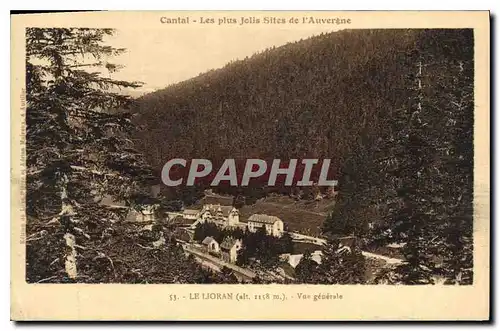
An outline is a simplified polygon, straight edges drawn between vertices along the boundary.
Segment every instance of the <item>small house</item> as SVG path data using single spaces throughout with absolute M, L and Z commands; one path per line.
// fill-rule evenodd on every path
M 202 244 L 206 249 L 209 252 L 219 253 L 220 249 L 218 242 L 212 237 L 206 237 L 202 242 Z
M 155 222 L 155 210 L 156 206 L 152 205 L 154 206 L 143 206 L 141 209 L 137 210 L 133 208 L 129 208 L 128 213 L 126 217 L 126 221 L 131 222 Z
M 194 224 L 196 220 L 191 219 L 184 216 L 179 215 L 174 217 L 173 217 L 170 222 L 171 224 L 176 226 L 178 227 L 182 227 L 184 228 L 192 226 L 193 222 Z
M 232 237 L 225 237 L 220 247 L 221 251 L 223 260 L 224 260 L 231 263 L 235 263 L 237 259 L 238 253 L 238 252 L 242 247 L 242 241 L 239 239 L 235 239 Z
M 120 211 L 119 213 L 123 216 L 123 220 L 127 222 L 147 223 L 151 223 L 156 222 L 155 212 L 159 206 L 155 204 L 145 205 L 133 207 L 128 205 L 125 201 L 121 201 L 114 198 L 110 195 L 105 195 L 96 200 L 101 206 L 104 206 L 111 210 L 116 211 Z M 116 219 L 113 221 L 117 221 Z

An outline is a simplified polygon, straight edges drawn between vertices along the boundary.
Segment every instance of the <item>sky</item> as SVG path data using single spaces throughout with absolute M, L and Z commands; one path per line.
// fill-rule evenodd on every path
M 110 62 L 125 66 L 119 72 L 111 74 L 111 78 L 142 82 L 145 84 L 131 94 L 138 95 L 164 88 L 169 85 L 188 79 L 208 70 L 220 68 L 230 61 L 241 59 L 272 46 L 279 46 L 325 32 L 335 31 L 330 27 L 318 27 L 284 28 L 276 27 L 272 29 L 259 27 L 246 28 L 242 27 L 215 28 L 193 28 L 187 25 L 174 27 L 149 29 L 125 28 L 116 31 L 114 36 L 104 41 L 109 45 L 127 49 L 126 53 L 109 60 Z

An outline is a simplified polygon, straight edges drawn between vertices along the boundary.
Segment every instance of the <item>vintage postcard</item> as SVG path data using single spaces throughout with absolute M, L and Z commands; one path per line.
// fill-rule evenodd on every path
M 468 320 L 489 321 L 490 257 L 490 79 L 489 11 L 470 12 L 187 11 L 71 12 L 11 15 L 12 103 L 11 319 L 16 320 L 156 320 L 173 321 L 222 320 L 297 321 Z

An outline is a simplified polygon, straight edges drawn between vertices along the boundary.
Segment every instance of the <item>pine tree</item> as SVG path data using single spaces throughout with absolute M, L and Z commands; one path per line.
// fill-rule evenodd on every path
M 424 47 L 433 56 L 427 56 L 427 78 L 425 82 L 426 105 L 432 114 L 440 114 L 440 119 L 433 118 L 433 132 L 438 132 L 439 136 L 432 139 L 435 143 L 433 149 L 438 156 L 428 168 L 432 177 L 434 202 L 431 210 L 440 225 L 436 227 L 432 241 L 436 255 L 440 257 L 437 270 L 447 284 L 472 284 L 472 275 L 473 185 L 473 165 L 474 91 L 474 63 L 473 59 L 474 41 L 472 30 L 445 30 L 432 34 L 428 33 Z
M 386 242 L 406 242 L 403 251 L 405 263 L 395 269 L 395 273 L 390 277 L 394 282 L 408 284 L 430 284 L 443 277 L 447 283 L 467 284 L 472 282 L 472 202 L 473 152 L 472 148 L 473 110 L 473 43 L 472 32 L 467 30 L 445 30 L 441 31 L 426 31 L 406 60 L 410 71 L 406 78 L 406 93 L 409 97 L 408 105 L 396 114 L 391 122 L 391 139 L 384 139 L 389 146 L 384 150 L 392 161 L 390 165 L 383 164 L 380 172 L 388 174 L 390 180 L 387 192 L 396 191 L 390 200 L 392 204 L 385 215 L 389 230 L 385 236 Z
M 228 284 L 235 284 L 239 283 L 238 279 L 237 279 L 232 270 L 226 267 L 223 267 L 221 271 L 221 278 L 223 279 L 223 283 Z
M 310 251 L 306 250 L 303 255 L 299 263 L 295 268 L 295 276 L 296 280 L 300 283 L 309 283 L 314 282 L 314 276 L 317 272 L 318 267 L 318 263 L 312 259 Z
M 293 240 L 291 236 L 288 232 L 285 232 L 277 241 L 276 245 L 278 245 L 277 250 L 278 253 L 281 254 L 288 253 L 292 253 L 294 248 L 294 245 Z
M 425 59 L 420 49 L 416 49 L 408 59 L 410 73 L 407 78 L 410 97 L 407 107 L 401 111 L 395 121 L 400 123 L 399 131 L 395 132 L 396 142 L 399 147 L 399 151 L 396 155 L 396 165 L 391 174 L 397 178 L 396 192 L 399 199 L 399 206 L 391 215 L 395 224 L 393 228 L 396 238 L 407 240 L 403 252 L 406 263 L 396 268 L 401 277 L 401 282 L 405 284 L 428 284 L 433 282 L 432 277 L 433 265 L 431 251 L 431 237 L 435 219 L 428 213 L 432 203 L 432 185 L 429 181 L 430 177 L 426 177 L 427 169 L 433 159 L 432 144 L 428 135 L 429 116 L 426 116 L 429 111 L 424 104 L 425 95 L 423 89 L 422 78 L 424 74 Z
M 310 282 L 325 284 L 362 284 L 366 282 L 365 271 L 365 259 L 361 251 L 358 247 L 341 246 L 337 240 L 331 240 L 323 247 L 322 252 L 321 263 L 317 269 L 317 272 L 312 274 Z
M 77 257 L 80 251 L 87 249 L 85 242 L 101 237 L 117 218 L 123 216 L 119 211 L 110 209 L 98 203 L 103 196 L 108 195 L 133 207 L 139 209 L 151 202 L 143 190 L 144 182 L 151 177 L 151 171 L 135 149 L 129 137 L 133 127 L 130 114 L 126 110 L 130 105 L 132 99 L 119 93 L 119 89 L 139 87 L 139 83 L 116 80 L 104 76 L 103 71 L 114 72 L 120 67 L 106 61 L 108 58 L 123 53 L 125 49 L 118 49 L 102 44 L 105 38 L 113 34 L 112 29 L 68 28 L 27 28 L 26 33 L 27 140 L 27 212 L 29 217 L 28 232 L 35 241 L 27 246 L 28 264 L 27 277 L 29 281 L 37 281 L 44 276 L 56 274 L 58 278 L 77 282 L 86 276 L 79 273 Z M 102 252 L 94 251 L 94 256 L 102 256 Z

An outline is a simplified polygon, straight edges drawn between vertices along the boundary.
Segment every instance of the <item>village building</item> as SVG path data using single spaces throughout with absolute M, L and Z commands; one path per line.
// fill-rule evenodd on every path
M 183 212 L 183 217 L 187 219 L 195 220 L 198 219 L 200 212 L 200 210 L 192 209 L 184 209 Z
M 220 246 L 220 248 L 222 255 L 222 259 L 226 261 L 231 263 L 235 263 L 237 259 L 238 253 L 238 252 L 242 247 L 242 242 L 240 239 L 236 239 L 232 237 L 226 237 L 223 241 Z
M 236 227 L 239 222 L 239 214 L 238 209 L 232 206 L 225 206 L 208 204 L 204 205 L 200 213 L 200 217 L 202 222 L 207 222 L 214 223 L 220 226 L 225 227 Z
M 155 222 L 155 212 L 156 206 L 152 205 L 150 206 L 144 206 L 138 210 L 137 210 L 133 208 L 129 208 L 127 215 L 125 220 L 129 222 L 146 222 L 151 223 Z
M 178 216 L 173 215 L 169 222 L 171 224 L 177 227 L 183 228 L 187 228 L 192 226 L 192 225 L 197 221 L 192 219 L 184 217 L 183 215 L 176 215 Z
M 193 233 L 188 230 L 187 228 L 179 227 L 174 229 L 173 234 L 177 241 L 182 242 L 191 242 L 193 239 Z
M 220 247 L 218 242 L 212 237 L 206 237 L 202 242 L 202 244 L 207 251 L 210 252 L 217 253 L 220 251 Z
M 284 229 L 284 225 L 283 221 L 279 218 L 275 216 L 271 216 L 264 214 L 254 214 L 249 217 L 247 222 L 248 230 L 252 232 L 256 232 L 260 228 L 264 228 L 267 234 L 277 237 L 283 236 Z
M 120 211 L 119 214 L 123 214 L 123 220 L 127 222 L 137 222 L 152 223 L 156 222 L 155 211 L 158 207 L 158 205 L 149 205 L 139 206 L 135 208 L 127 205 L 124 201 L 118 201 L 114 199 L 111 196 L 107 195 L 100 199 L 99 204 L 108 208 L 111 210 Z

